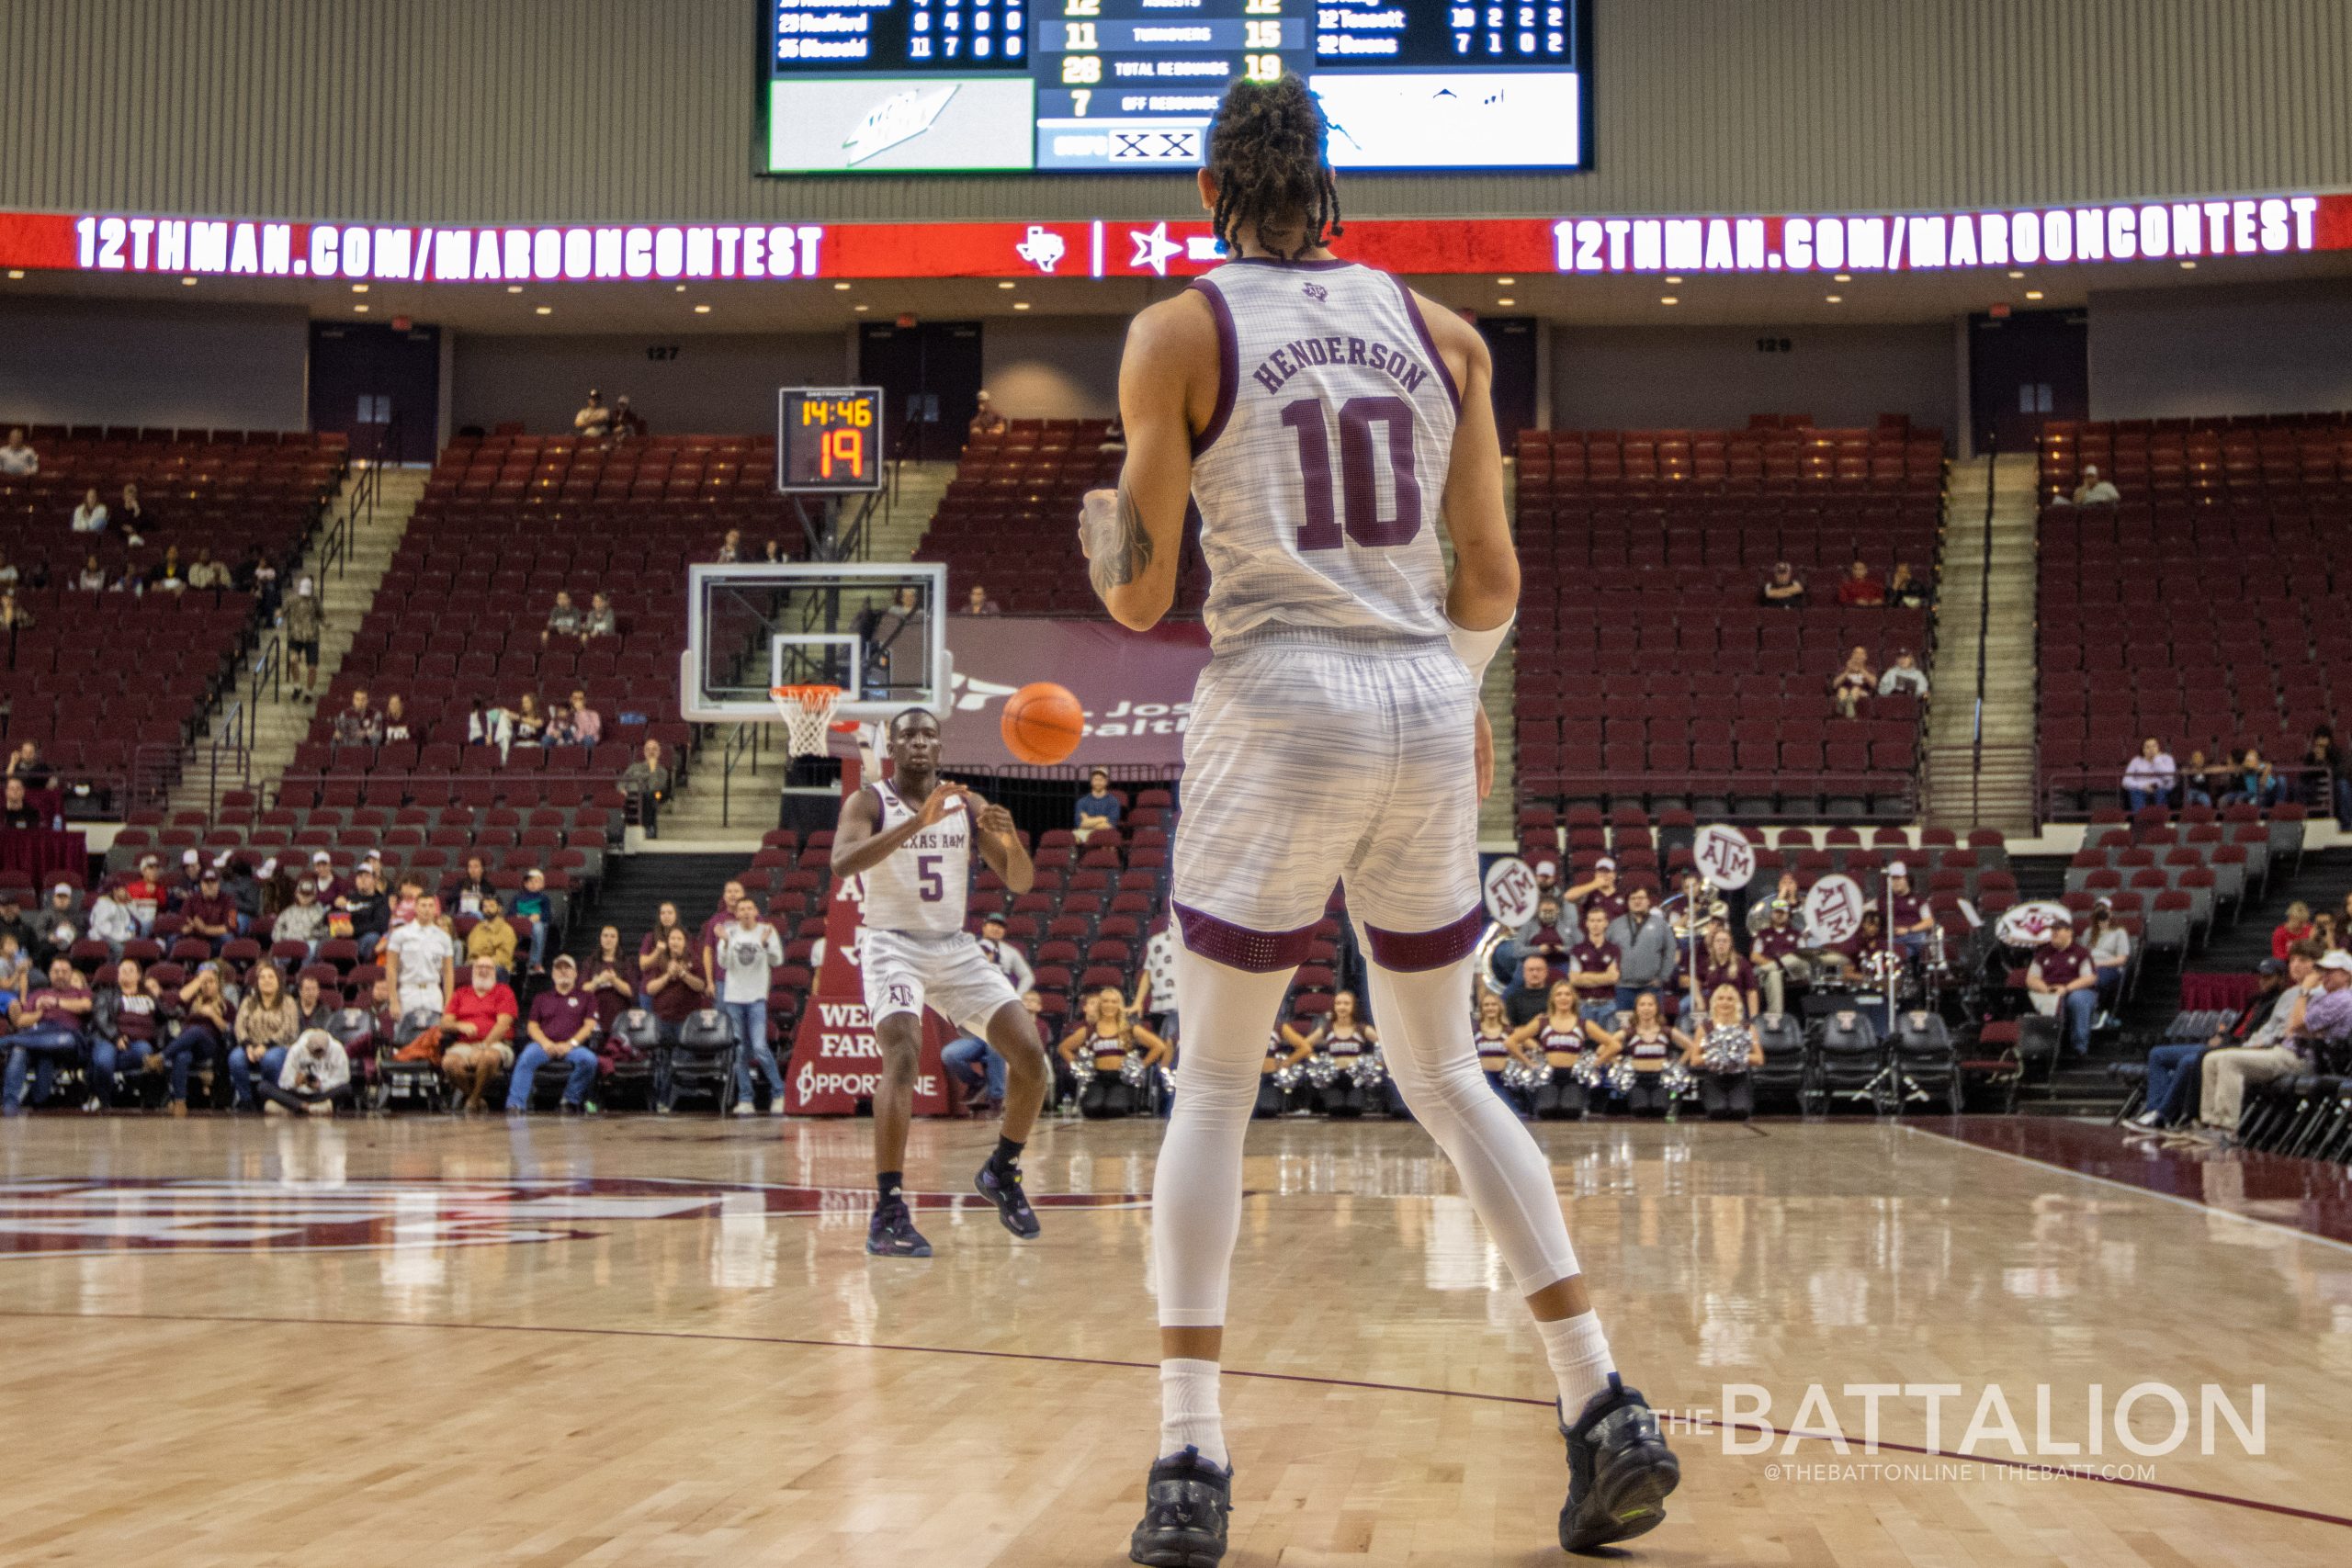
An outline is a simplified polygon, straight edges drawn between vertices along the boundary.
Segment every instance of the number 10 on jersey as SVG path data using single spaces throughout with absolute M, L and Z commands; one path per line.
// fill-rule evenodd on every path
M 1347 540 L 1365 548 L 1392 547 L 1408 543 L 1419 534 L 1422 521 L 1421 494 L 1415 468 L 1415 423 L 1413 406 L 1401 397 L 1385 395 L 1352 398 L 1338 408 L 1339 483 L 1335 489 L 1327 406 L 1320 398 L 1301 398 L 1283 406 L 1280 421 L 1296 435 L 1306 514 L 1298 532 L 1297 546 L 1301 552 L 1338 548 Z M 1379 482 L 1379 457 L 1384 445 L 1393 489 L 1385 517 Z

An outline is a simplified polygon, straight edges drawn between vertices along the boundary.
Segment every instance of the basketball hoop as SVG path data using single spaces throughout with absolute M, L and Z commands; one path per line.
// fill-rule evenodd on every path
M 827 737 L 834 706 L 843 694 L 840 686 L 822 683 L 772 685 L 769 693 L 786 728 L 786 752 L 793 757 L 825 755 L 828 750 Z

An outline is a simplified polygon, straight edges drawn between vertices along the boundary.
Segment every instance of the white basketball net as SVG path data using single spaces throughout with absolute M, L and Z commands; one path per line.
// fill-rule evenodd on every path
M 824 755 L 828 750 L 827 737 L 834 707 L 842 694 L 841 688 L 827 685 L 774 687 L 770 693 L 786 726 L 787 753 L 795 757 Z

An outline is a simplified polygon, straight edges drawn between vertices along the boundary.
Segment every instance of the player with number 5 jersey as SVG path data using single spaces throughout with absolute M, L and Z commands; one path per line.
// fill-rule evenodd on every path
M 1019 1159 L 1050 1081 L 1037 1030 L 1006 977 L 965 929 L 972 855 L 977 852 L 1017 893 L 1030 889 L 1035 870 L 1006 808 L 938 777 L 941 735 L 938 719 L 925 709 L 909 708 L 888 722 L 886 736 L 893 775 L 861 787 L 843 802 L 831 859 L 835 876 L 862 878 L 862 925 L 857 953 L 867 1012 L 885 1062 L 882 1081 L 873 1100 L 878 1191 L 869 1224 L 867 1252 L 883 1257 L 930 1257 L 931 1246 L 915 1228 L 902 1191 L 902 1175 L 926 1006 L 989 1044 L 1005 1061 L 1007 1073 L 1002 1122 L 996 1148 L 974 1179 L 977 1190 L 996 1205 L 1005 1228 L 1026 1239 L 1041 1228 L 1023 1191 Z
M 1210 1568 L 1225 1552 L 1234 1463 L 1219 1413 L 1218 1379 L 1228 1282 L 1241 1212 L 1241 1155 L 1271 1024 L 1338 883 L 1368 961 L 1368 987 L 1395 1085 L 1459 1170 L 1464 1189 L 1515 1277 L 1551 1361 L 1570 1473 L 1559 1540 L 1579 1552 L 1655 1527 L 1679 1472 L 1641 1394 L 1622 1385 L 1583 1280 L 1547 1161 L 1511 1110 L 1496 1097 L 1464 1033 L 1482 914 L 1476 860 L 1477 803 L 1491 786 L 1492 745 L 1478 687 L 1512 620 L 1520 582 L 1506 514 L 1487 351 L 1475 328 L 1392 276 L 1334 256 L 1327 242 L 1342 234 L 1321 107 L 1296 76 L 1230 87 L 1210 129 L 1199 194 L 1230 260 L 1132 322 L 1118 381 L 1126 453 L 1117 490 L 1086 496 L 1080 539 L 1098 596 L 1123 626 L 1148 629 L 1171 608 L 1188 499 L 1198 504 L 1212 657 L 1193 696 L 1171 886 L 1184 1059 L 1153 1191 L 1154 1285 L 1161 1330 L 1161 1423 L 1130 1559 L 1155 1568 Z M 1450 578 L 1439 530 L 1454 547 Z

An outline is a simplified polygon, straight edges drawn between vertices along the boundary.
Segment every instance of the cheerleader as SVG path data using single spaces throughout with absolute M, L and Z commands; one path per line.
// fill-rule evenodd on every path
M 1300 1086 L 1300 1068 L 1312 1051 L 1314 1042 L 1287 1022 L 1277 1022 L 1270 1031 L 1267 1053 L 1261 1066 L 1261 1078 L 1254 1117 L 1273 1119 L 1299 1107 L 1305 1092 Z
M 1728 922 L 1716 922 L 1709 927 L 1690 979 L 1691 1011 L 1695 1015 L 1705 1011 L 1704 998 L 1711 997 L 1719 987 L 1729 985 L 1741 995 L 1750 1017 L 1758 1011 L 1758 977 L 1752 964 L 1739 953 L 1732 928 Z
M 1480 995 L 1473 1043 L 1481 1067 L 1487 1077 L 1491 1089 L 1516 1113 L 1523 1116 L 1526 1112 L 1504 1077 L 1504 1068 L 1514 1061 L 1527 1062 L 1529 1055 L 1525 1048 L 1516 1044 L 1501 997 L 1491 991 Z
M 1663 1116 L 1670 1100 L 1663 1081 L 1675 1040 L 1666 1023 L 1657 993 L 1645 991 L 1637 998 L 1632 1018 L 1621 1033 L 1600 1031 L 1600 1048 L 1595 1061 L 1605 1069 L 1612 1068 L 1621 1059 L 1631 1065 L 1630 1081 L 1623 1082 L 1622 1090 L 1627 1112 L 1640 1116 Z M 1612 1070 L 1609 1076 L 1614 1088 L 1623 1075 Z
M 1567 980 L 1555 981 L 1547 994 L 1548 1011 L 1521 1026 L 1510 1038 L 1511 1048 L 1542 1075 L 1531 1102 L 1534 1116 L 1542 1120 L 1581 1119 L 1587 1111 L 1586 1086 L 1574 1072 L 1581 1057 L 1600 1032 L 1581 1016 L 1575 987 Z
M 1074 1064 L 1082 1056 L 1091 1063 L 1093 1076 L 1080 1088 L 1080 1112 L 1089 1120 L 1132 1116 L 1148 1105 L 1148 1085 L 1128 1084 L 1125 1072 L 1129 1055 L 1140 1055 L 1145 1069 L 1156 1068 L 1170 1056 L 1170 1048 L 1160 1037 L 1129 1018 L 1124 998 L 1116 988 L 1105 987 L 1091 1003 L 1087 1025 L 1069 1033 L 1058 1049 L 1064 1059 Z
M 1356 1068 L 1378 1042 L 1377 1031 L 1359 1018 L 1356 994 L 1345 989 L 1334 993 L 1330 1018 L 1317 1031 L 1312 1042 L 1313 1052 L 1329 1055 L 1335 1074 L 1328 1085 L 1317 1091 L 1324 1114 L 1335 1117 L 1358 1117 L 1373 1107 L 1367 1105 L 1364 1091 L 1356 1084 Z
M 1704 1026 L 1688 1033 L 1676 1030 L 1672 1038 L 1683 1050 L 1683 1064 L 1693 1073 L 1706 1117 L 1712 1121 L 1747 1120 L 1753 1115 L 1754 1097 L 1751 1069 L 1765 1063 L 1761 1042 L 1744 1008 L 1737 987 L 1723 983 L 1711 992 Z

